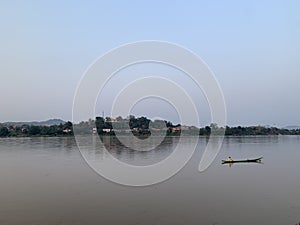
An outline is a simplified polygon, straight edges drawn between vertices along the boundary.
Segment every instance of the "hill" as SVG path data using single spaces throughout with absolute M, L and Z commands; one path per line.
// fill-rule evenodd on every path
M 50 120 L 42 121 L 34 121 L 26 122 L 22 121 L 16 122 L 5 122 L 1 124 L 8 126 L 14 125 L 19 126 L 26 125 L 33 126 L 31 125 L 36 126 L 49 126 L 63 124 L 66 122 L 60 119 L 48 119 Z

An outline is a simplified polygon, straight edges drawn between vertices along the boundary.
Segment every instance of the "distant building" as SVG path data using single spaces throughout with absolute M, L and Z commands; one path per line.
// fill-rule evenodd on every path
M 105 128 L 101 130 L 105 133 L 107 133 L 111 132 L 111 129 L 107 128 Z
M 26 125 L 23 125 L 21 128 L 21 132 L 24 133 L 28 132 L 28 128 L 30 128 Z
M 175 126 L 177 127 L 172 127 L 172 132 L 174 133 L 182 131 L 181 130 L 181 126 Z
M 139 130 L 139 128 L 135 127 L 131 129 L 133 130 L 132 131 L 138 132 Z
M 68 128 L 67 128 L 63 130 L 63 133 L 67 133 L 66 134 L 71 132 L 72 130 Z

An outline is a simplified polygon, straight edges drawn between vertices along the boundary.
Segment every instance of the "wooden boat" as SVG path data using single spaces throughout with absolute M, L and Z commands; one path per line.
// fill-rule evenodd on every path
M 234 160 L 230 161 L 226 160 L 222 160 L 222 164 L 237 163 L 260 163 L 263 157 L 259 157 L 261 158 L 250 159 L 242 160 Z

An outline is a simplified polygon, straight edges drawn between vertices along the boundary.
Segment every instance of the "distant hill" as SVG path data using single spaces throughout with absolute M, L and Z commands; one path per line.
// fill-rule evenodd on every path
M 19 126 L 26 125 L 43 126 L 45 126 L 58 125 L 62 123 L 63 124 L 66 122 L 60 119 L 48 119 L 50 120 L 42 121 L 38 121 L 22 122 L 23 121 L 17 122 L 5 122 L 1 124 L 8 126 L 14 125 Z
M 300 126 L 296 125 L 291 125 L 283 127 L 285 129 L 291 130 L 300 129 Z

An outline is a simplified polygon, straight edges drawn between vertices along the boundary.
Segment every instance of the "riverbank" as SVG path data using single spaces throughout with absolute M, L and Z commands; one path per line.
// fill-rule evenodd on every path
M 187 136 L 210 136 L 211 134 L 224 136 L 251 136 L 274 135 L 300 135 L 300 129 L 290 129 L 273 127 L 259 126 L 238 126 L 232 127 L 228 126 L 224 127 L 218 127 L 218 125 L 213 123 L 209 126 L 201 127 L 199 128 L 195 126 L 189 126 L 178 124 L 174 125 L 171 121 L 157 120 L 151 121 L 149 118 L 143 117 L 136 118 L 132 116 L 123 120 L 122 116 L 115 119 L 109 118 L 96 117 L 96 120 L 92 120 L 81 122 L 77 124 L 74 124 L 70 121 L 56 125 L 47 126 L 43 125 L 28 125 L 30 124 L 16 125 L 0 124 L 0 137 L 52 137 L 59 136 L 57 137 L 74 136 L 74 133 L 82 135 L 96 135 L 105 136 L 128 135 L 132 134 L 141 138 L 146 138 L 151 135 L 156 136 L 178 136 L 182 135 Z

